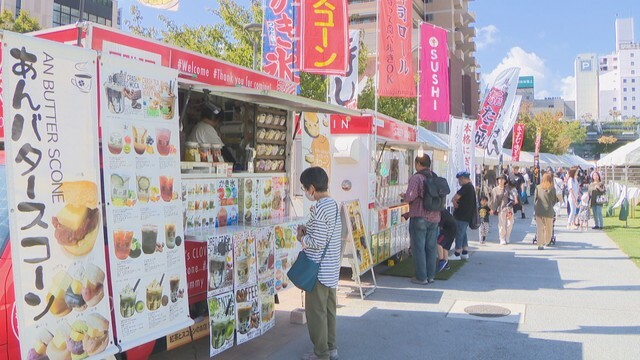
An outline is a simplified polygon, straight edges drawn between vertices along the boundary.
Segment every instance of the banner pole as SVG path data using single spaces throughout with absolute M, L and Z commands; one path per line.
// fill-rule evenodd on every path
M 416 132 L 417 134 L 420 121 L 420 99 L 421 95 L 420 90 L 421 68 L 422 42 L 421 44 L 421 30 L 424 23 L 420 22 L 418 25 L 418 71 L 417 69 L 418 77 L 418 81 L 416 84 L 416 95 L 417 93 L 416 100 Z
M 379 8 L 381 3 L 380 0 L 376 6 L 376 33 L 375 31 L 376 36 L 375 47 L 376 54 L 375 59 L 375 70 L 374 74 L 375 78 L 374 93 L 374 113 L 375 111 L 374 120 L 374 129 L 376 128 L 375 123 L 377 119 L 378 107 L 378 99 L 379 77 L 379 32 L 380 34 L 379 25 L 379 19 L 380 13 Z

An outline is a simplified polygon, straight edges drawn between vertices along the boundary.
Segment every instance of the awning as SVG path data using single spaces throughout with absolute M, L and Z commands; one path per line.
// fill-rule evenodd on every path
M 449 144 L 443 140 L 434 132 L 420 126 L 418 128 L 417 140 L 418 142 L 426 144 L 428 148 L 431 148 L 441 150 L 450 151 Z
M 353 116 L 361 116 L 362 114 L 359 110 L 355 110 L 319 101 L 281 92 L 274 90 L 259 90 L 250 88 L 242 87 L 208 86 L 200 84 L 193 84 L 193 89 L 197 91 L 209 90 L 212 95 L 219 96 L 269 107 L 298 112 L 312 112 L 330 114 L 341 114 Z

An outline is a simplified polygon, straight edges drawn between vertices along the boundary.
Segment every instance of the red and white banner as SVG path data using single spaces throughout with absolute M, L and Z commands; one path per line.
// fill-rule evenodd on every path
M 513 129 L 512 152 L 512 161 L 515 162 L 519 161 L 524 138 L 524 134 L 525 128 L 524 124 L 515 124 Z
M 497 142 L 494 132 L 500 130 L 502 122 L 504 119 L 503 113 L 505 109 L 509 109 L 515 97 L 515 93 L 519 74 L 519 68 L 508 68 L 499 74 L 488 92 L 486 93 L 481 105 L 476 123 L 475 145 L 483 149 L 487 149 L 492 138 Z
M 263 52 L 262 61 L 263 65 L 262 69 L 265 73 L 300 84 L 299 71 L 296 71 L 298 59 L 295 53 L 296 42 L 294 39 L 294 30 L 296 29 L 293 2 L 295 0 L 268 0 L 264 2 L 263 13 L 262 46 Z
M 349 61 L 346 76 L 331 76 L 329 79 L 329 92 L 328 101 L 329 103 L 338 105 L 353 109 L 357 109 L 358 91 L 358 61 L 360 34 L 359 30 L 351 30 L 349 33 L 350 40 L 349 47 Z
M 416 89 L 414 78 L 413 60 L 411 52 L 412 38 L 412 2 L 405 0 L 387 0 L 378 2 L 379 9 L 378 14 L 378 27 L 379 32 L 378 45 L 378 87 L 377 91 L 379 96 L 398 97 L 416 97 Z
M 448 179 L 450 184 L 458 184 L 455 175 L 460 171 L 464 170 L 470 173 L 472 182 L 475 183 L 475 148 L 473 140 L 473 136 L 475 129 L 474 120 L 465 120 L 457 118 L 452 118 L 451 125 L 451 130 L 449 139 L 449 143 L 451 150 L 449 164 L 449 174 Z M 456 193 L 453 191 L 450 198 Z
M 450 118 L 450 106 L 448 65 L 449 61 L 448 56 L 447 33 L 445 29 L 426 23 L 422 23 L 420 27 L 421 35 L 420 66 L 419 105 L 419 119 L 423 121 L 438 122 L 448 122 Z
M 349 35 L 348 30 L 347 0 L 335 0 L 331 3 L 327 0 L 313 1 L 302 1 L 300 8 L 301 16 L 300 20 L 301 32 L 300 44 L 301 48 L 301 71 L 317 74 L 344 76 L 347 72 Z
M 534 160 L 534 180 L 536 184 L 540 184 L 540 163 L 539 159 L 540 155 L 541 135 L 542 135 L 541 129 L 538 129 L 536 133 L 535 145 Z

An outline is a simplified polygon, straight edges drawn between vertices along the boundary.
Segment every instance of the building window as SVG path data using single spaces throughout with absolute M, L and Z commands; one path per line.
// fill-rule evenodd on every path
M 631 91 L 634 92 L 636 91 L 636 88 L 634 87 L 633 86 Z
M 613 102 L 617 102 L 617 98 L 614 97 L 613 100 Z
M 627 87 L 623 88 L 623 92 L 627 92 L 627 88 L 625 88 Z
M 632 110 L 636 110 L 636 106 L 632 106 Z
M 627 83 L 627 79 L 623 79 L 623 83 Z
M 634 83 L 635 83 L 635 79 L 631 79 L 631 82 Z
M 635 66 L 635 62 L 633 61 L 631 61 L 631 66 Z
M 627 110 L 627 106 L 625 105 L 623 108 L 623 110 Z
M 634 95 L 632 98 L 632 101 L 636 101 L 636 97 Z
M 635 70 L 631 70 L 631 74 L 634 75 L 635 74 Z
M 630 55 L 630 57 L 634 57 L 635 53 L 633 52 L 631 52 Z
M 627 101 L 627 97 L 623 97 L 623 101 L 627 102 L 625 101 Z

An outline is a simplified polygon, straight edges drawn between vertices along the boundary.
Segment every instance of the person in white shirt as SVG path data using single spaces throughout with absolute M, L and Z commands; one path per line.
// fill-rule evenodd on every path
M 225 146 L 219 135 L 218 129 L 221 124 L 223 116 L 223 112 L 215 113 L 209 108 L 205 107 L 201 112 L 201 120 L 196 124 L 187 138 L 187 141 L 194 142 L 201 144 L 220 145 Z

